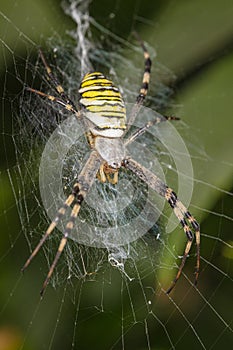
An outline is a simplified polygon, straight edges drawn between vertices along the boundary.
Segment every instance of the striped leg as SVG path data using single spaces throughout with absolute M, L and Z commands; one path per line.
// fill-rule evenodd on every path
M 47 94 L 38 90 L 27 87 L 26 89 L 42 97 L 47 98 L 47 99 L 60 105 L 67 110 L 75 114 L 77 118 L 80 118 L 81 116 L 81 111 L 77 110 L 73 105 L 67 103 L 61 99 L 56 97 L 52 95 Z
M 81 113 L 76 107 L 72 100 L 66 95 L 63 88 L 59 83 L 55 76 L 53 75 L 52 70 L 46 61 L 46 60 L 41 50 L 39 50 L 39 53 L 42 61 L 46 69 L 47 75 L 49 80 L 51 80 L 51 81 L 54 86 L 54 87 L 60 96 L 60 98 L 58 98 L 52 95 L 47 94 L 41 91 L 28 87 L 26 89 L 40 96 L 48 99 L 52 102 L 54 102 L 60 105 L 69 111 L 70 111 L 75 114 L 77 118 L 81 118 Z
M 134 33 L 142 48 L 144 55 L 145 62 L 144 63 L 144 71 L 141 88 L 138 96 L 137 97 L 136 102 L 131 111 L 130 116 L 128 122 L 128 126 L 126 132 L 129 128 L 131 124 L 132 125 L 139 111 L 141 106 L 146 98 L 149 86 L 151 69 L 152 62 L 150 58 L 150 56 L 143 42 L 137 33 Z
M 79 191 L 79 185 L 80 184 L 76 183 L 73 188 L 72 194 L 69 195 L 69 196 L 62 206 L 58 211 L 57 215 L 53 221 L 50 224 L 47 230 L 42 238 L 38 244 L 29 257 L 21 270 L 23 272 L 28 266 L 31 262 L 34 257 L 35 257 L 47 238 L 53 231 L 57 225 L 64 215 L 68 207 L 70 207 L 74 201 Z
M 45 280 L 42 288 L 40 293 L 42 297 L 46 287 L 47 286 L 51 276 L 63 250 L 64 250 L 68 238 L 73 228 L 75 221 L 76 218 L 78 214 L 82 203 L 87 192 L 85 191 L 80 190 L 76 200 L 74 201 L 76 202 L 72 210 L 70 218 L 66 226 L 65 233 L 64 233 L 59 246 L 55 257 L 52 264 L 51 265 L 49 271 Z
M 136 139 L 143 134 L 151 127 L 162 122 L 173 120 L 180 120 L 180 118 L 172 116 L 165 116 L 159 115 L 161 116 L 157 116 L 156 119 L 153 120 L 148 122 L 142 127 L 138 129 L 131 135 L 126 139 L 125 144 L 126 145 L 127 145 L 135 141 L 135 139 Z
M 195 274 L 195 279 L 194 283 L 197 283 L 200 267 L 200 229 L 199 225 L 194 217 L 190 213 L 187 209 L 177 197 L 174 191 L 170 188 L 164 183 L 154 174 L 144 167 L 135 161 L 131 159 L 126 159 L 122 162 L 122 166 L 123 166 L 129 169 L 137 175 L 141 179 L 150 187 L 158 193 L 165 198 L 170 205 L 174 212 L 174 213 L 180 222 L 187 237 L 187 241 L 182 260 L 176 276 L 173 282 L 170 287 L 166 292 L 168 295 L 174 287 L 181 274 L 193 242 L 193 234 L 190 227 L 194 230 L 195 234 L 196 245 L 197 253 L 197 258 Z M 190 224 L 188 226 L 187 220 Z
M 39 49 L 39 53 L 42 61 L 45 67 L 47 74 L 49 80 L 50 80 L 61 97 L 63 101 L 67 102 L 65 103 L 71 105 L 75 110 L 76 108 L 74 104 L 71 100 L 65 93 L 63 88 L 60 84 L 57 79 L 54 75 L 51 68 L 48 64 L 42 51 L 40 50 Z
M 136 37 L 142 48 L 144 55 L 145 62 L 143 63 L 145 64 L 143 78 L 142 84 L 139 95 L 138 94 L 137 100 L 136 100 L 138 104 L 142 104 L 144 101 L 146 97 L 148 90 L 150 79 L 151 67 L 152 63 L 150 57 L 150 56 L 143 42 L 139 36 L 135 31 L 134 34 Z
M 186 218 L 195 232 L 196 240 L 197 258 L 195 274 L 195 279 L 194 283 L 196 286 L 198 278 L 200 267 L 200 227 L 196 220 L 182 203 L 177 197 L 174 191 L 170 188 L 166 186 L 166 190 L 165 197 L 168 202 L 179 220 L 186 234 L 188 239 L 185 250 L 183 256 L 182 261 L 176 276 L 172 284 L 166 292 L 168 295 L 174 287 L 176 283 L 179 278 L 185 263 L 187 257 L 191 247 L 193 239 L 193 235 L 190 229 L 191 228 L 187 225 Z
M 63 205 L 59 210 L 57 215 L 51 223 L 48 228 L 45 234 L 40 241 L 27 260 L 22 269 L 23 272 L 26 269 L 38 252 L 50 234 L 51 234 L 58 223 L 64 215 L 68 207 L 75 203 L 71 213 L 70 219 L 67 224 L 56 255 L 54 260 L 50 268 L 46 279 L 43 285 L 41 292 L 41 297 L 45 289 L 53 272 L 59 258 L 66 244 L 67 240 L 74 225 L 75 220 L 79 212 L 82 203 L 85 197 L 93 183 L 102 161 L 100 157 L 96 151 L 92 151 L 88 160 L 82 170 L 78 178 L 78 180 L 75 184 L 72 192 L 67 199 Z

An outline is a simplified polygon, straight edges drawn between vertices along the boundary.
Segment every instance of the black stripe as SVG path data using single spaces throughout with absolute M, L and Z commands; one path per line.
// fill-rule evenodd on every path
M 140 103 L 144 101 L 145 97 L 145 95 L 141 93 L 140 93 L 137 98 L 137 103 Z
M 90 86 L 109 86 L 114 87 L 111 81 L 103 83 L 98 82 L 94 83 L 96 82 L 92 82 L 92 83 L 88 85 L 84 85 L 84 86 L 82 85 L 86 83 L 86 81 L 85 82 L 81 83 L 80 89 L 81 88 L 88 88 Z M 87 81 L 91 81 L 92 80 L 87 80 Z
M 115 111 L 110 109 L 106 109 L 104 110 L 95 111 L 89 110 L 89 111 L 93 113 L 97 113 L 97 114 L 101 113 L 101 117 L 104 113 L 114 113 L 118 114 L 125 115 L 125 112 L 121 111 Z M 87 110 L 89 106 L 86 106 Z
M 58 219 L 59 221 L 64 214 L 59 212 L 56 218 L 57 220 L 54 221 L 57 222 L 58 222 Z
M 77 197 L 77 202 L 76 200 L 77 204 L 81 205 L 81 203 L 82 203 L 84 199 L 82 194 L 79 194 Z
M 92 85 L 83 87 L 84 88 L 88 89 L 87 90 L 83 92 L 80 92 L 81 95 L 88 92 L 92 92 L 107 91 L 105 90 L 109 91 L 113 91 L 117 93 L 119 93 L 119 91 L 116 87 L 110 86 L 108 87 L 110 88 L 104 87 L 102 89 L 102 87 L 99 89 L 90 89 L 94 86 Z M 100 86 L 99 84 L 95 86 Z
M 125 119 L 125 114 L 121 115 L 116 115 L 116 116 L 104 114 L 96 112 L 90 112 L 97 115 L 98 116 L 111 119 L 117 118 L 115 119 Z
M 115 130 L 122 130 L 125 128 L 123 127 L 116 127 L 118 128 L 114 127 L 114 128 L 111 126 L 107 126 L 101 127 L 95 126 L 95 129 L 98 130 L 106 130 L 110 129 Z
M 149 90 L 148 89 L 148 83 L 146 82 L 145 81 L 142 85 L 141 89 Z
M 200 230 L 200 226 L 196 220 L 194 219 L 195 220 L 191 221 L 191 224 L 194 230 L 199 231 Z
M 151 68 L 152 62 L 150 58 L 147 58 L 145 61 L 145 72 L 151 73 L 149 72 L 151 72 Z
M 70 222 L 74 224 L 76 219 L 76 216 L 71 215 L 69 219 L 69 222 L 67 223 L 71 223 Z
M 92 96 L 82 96 L 82 94 L 80 93 L 83 99 L 90 99 L 94 100 L 100 98 L 100 97 L 107 100 L 107 99 L 111 100 L 122 101 L 123 103 L 123 99 L 119 96 L 114 96 L 98 95 L 94 97 Z M 97 91 L 99 91 L 98 89 Z
M 193 239 L 193 235 L 192 231 L 188 230 L 190 231 L 187 231 L 185 232 L 187 237 L 189 241 L 192 241 Z
M 188 231 L 185 230 L 186 235 L 189 241 L 192 241 L 193 239 L 193 235 L 192 231 L 188 230 Z M 180 219 L 180 222 L 183 228 L 186 226 L 188 226 L 185 220 L 186 219 L 182 219 L 181 221 Z
M 149 73 L 150 75 L 151 71 L 151 67 L 146 67 L 144 71 L 145 73 Z
M 183 227 L 187 225 L 186 221 L 184 220 L 186 219 L 181 219 L 180 222 L 182 226 Z
M 98 78 L 99 80 L 99 78 L 103 79 L 107 79 L 106 78 L 103 74 L 99 74 L 91 75 L 89 75 L 93 73 L 90 73 L 88 74 L 83 78 L 82 82 L 88 81 L 90 80 L 94 80 Z
M 118 102 L 111 104 L 107 101 L 102 104 L 98 104 L 96 105 L 94 104 L 89 104 L 84 106 L 88 107 L 86 106 L 91 107 L 98 107 L 109 106 L 113 107 L 118 106 L 122 108 L 126 108 L 125 107 L 124 103 L 116 103 Z
M 77 185 L 73 187 L 72 193 L 76 198 L 76 196 L 80 190 L 79 186 Z
M 189 219 L 190 219 L 191 224 L 194 230 L 196 230 L 196 231 L 200 229 L 200 225 L 198 223 L 194 218 L 188 210 L 186 213 L 185 211 L 185 216 Z
M 67 237 L 69 236 L 71 231 L 72 231 L 73 227 L 72 228 L 70 227 L 66 227 L 66 231 L 64 236 Z M 70 219 L 70 221 L 71 221 L 71 220 Z
M 125 116 L 118 116 L 104 115 L 101 114 L 101 115 L 97 113 L 96 112 L 97 117 L 99 115 L 102 117 L 112 119 L 116 118 L 118 120 L 119 119 L 120 120 L 124 120 L 125 118 Z M 111 129 L 111 126 L 110 127 Z

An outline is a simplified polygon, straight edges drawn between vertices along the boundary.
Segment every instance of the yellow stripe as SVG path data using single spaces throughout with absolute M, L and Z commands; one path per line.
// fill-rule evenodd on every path
M 87 78 L 87 80 L 93 77 L 98 76 L 103 76 L 103 74 L 99 72 L 92 72 L 94 73 L 90 73 L 86 74 L 82 80 L 82 82 L 86 80 Z
M 99 84 L 101 86 L 106 86 L 104 85 L 108 84 L 112 85 L 112 82 L 106 79 L 88 79 L 90 80 L 83 81 L 81 85 L 81 89 L 83 87 L 89 86 L 87 85 Z
M 88 73 L 83 77 L 85 78 L 91 76 L 102 75 L 104 75 L 100 72 L 95 71 L 97 72 Z
M 86 75 L 85 76 L 82 81 L 79 89 L 80 97 L 79 103 L 86 108 L 86 115 L 88 119 L 92 121 L 95 125 L 96 130 L 103 130 L 103 135 L 118 137 L 122 134 L 115 132 L 111 132 L 111 130 L 125 130 L 126 128 L 125 122 L 126 118 L 126 110 L 124 102 L 118 88 L 114 85 L 112 81 L 103 76 L 103 74 L 99 72 L 94 72 Z
M 121 95 L 120 97 L 108 96 L 97 96 L 96 95 L 95 100 L 104 100 L 108 101 L 107 100 L 119 102 L 123 102 L 122 101 Z
M 92 112 L 99 112 L 103 111 L 104 112 L 107 108 L 107 112 L 115 112 L 124 113 L 124 114 L 126 113 L 126 109 L 123 107 L 111 105 L 100 106 L 96 105 L 90 105 L 89 107 L 88 105 L 88 110 Z
M 98 84 L 98 85 L 93 84 L 91 85 L 83 87 L 80 87 L 79 90 L 78 90 L 81 95 L 85 92 L 88 91 L 94 91 L 94 90 L 103 92 L 105 89 L 108 90 L 112 90 L 118 92 L 119 92 L 119 90 L 111 85 L 103 84 L 102 85 Z
M 112 98 L 117 97 L 121 98 L 121 97 L 120 93 L 112 90 L 106 90 L 106 89 L 103 91 L 96 90 L 92 91 L 87 91 L 82 94 L 82 97 L 86 97 L 95 98 L 99 96 L 106 98 L 106 97 L 110 97 Z

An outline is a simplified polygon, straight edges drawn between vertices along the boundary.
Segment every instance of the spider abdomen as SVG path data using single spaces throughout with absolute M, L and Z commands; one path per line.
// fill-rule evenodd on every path
M 114 85 L 112 81 L 107 79 L 102 73 L 95 72 L 86 74 L 81 82 L 79 92 L 81 96 L 79 103 L 85 110 L 85 115 L 95 126 L 90 130 L 94 135 L 98 135 L 106 137 L 121 137 L 126 127 L 126 110 L 124 102 L 118 88 Z

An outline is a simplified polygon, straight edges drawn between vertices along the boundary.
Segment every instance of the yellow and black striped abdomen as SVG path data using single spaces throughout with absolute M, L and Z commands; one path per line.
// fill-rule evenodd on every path
M 79 101 L 80 105 L 85 109 L 85 116 L 96 126 L 90 130 L 96 135 L 101 135 L 107 137 L 121 137 L 126 127 L 125 123 L 126 121 L 126 111 L 124 102 L 118 88 L 100 72 L 94 72 L 85 75 L 80 85 L 79 92 L 81 97 Z

